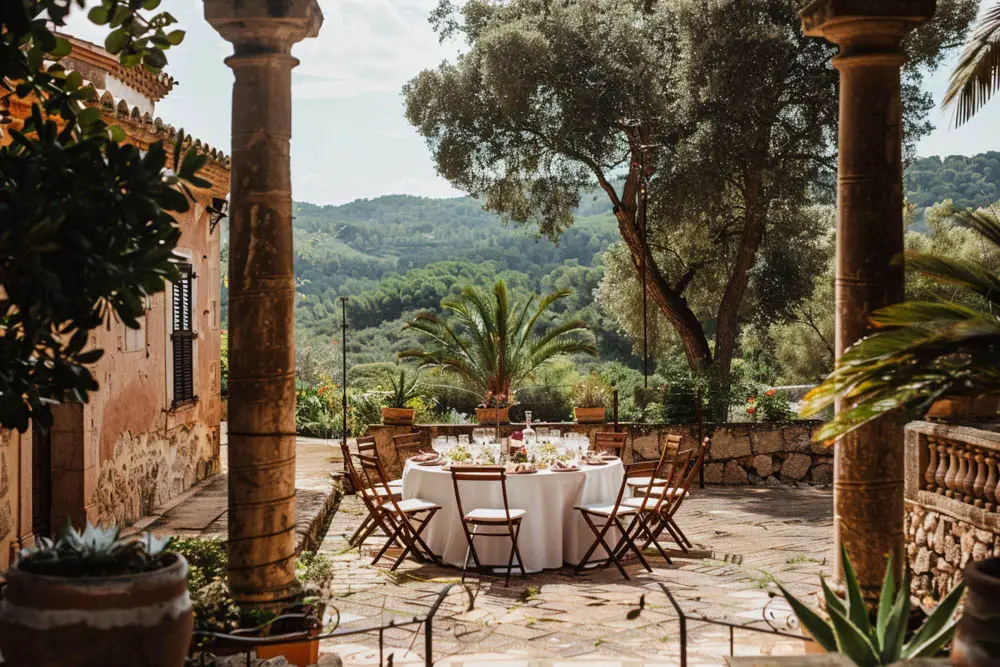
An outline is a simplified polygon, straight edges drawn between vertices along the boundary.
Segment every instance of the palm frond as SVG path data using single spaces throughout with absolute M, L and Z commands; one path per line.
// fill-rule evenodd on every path
M 957 128 L 972 118 L 990 99 L 995 92 L 1000 89 L 1000 4 L 996 4 L 980 19 L 951 76 L 948 89 L 945 94 L 942 105 L 945 109 L 953 105 L 955 109 L 954 121 Z

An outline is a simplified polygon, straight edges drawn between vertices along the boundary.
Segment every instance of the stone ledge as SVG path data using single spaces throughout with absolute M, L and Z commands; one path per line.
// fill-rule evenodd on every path
M 919 490 L 916 494 L 915 503 L 927 509 L 932 509 L 951 518 L 968 523 L 979 529 L 1000 535 L 1000 516 L 995 512 L 985 510 L 939 494 L 924 490 Z

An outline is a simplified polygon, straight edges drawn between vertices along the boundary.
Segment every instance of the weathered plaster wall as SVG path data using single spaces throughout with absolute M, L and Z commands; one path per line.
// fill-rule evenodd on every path
M 23 434 L 18 432 L 0 429 L 0 573 L 9 566 L 11 557 L 19 548 L 29 546 L 33 543 L 32 534 L 30 473 L 31 459 L 31 432 L 30 428 Z
M 93 344 L 115 353 L 106 355 L 93 368 L 102 388 L 84 408 L 84 444 L 95 462 L 94 504 L 94 518 L 106 522 L 128 523 L 136 520 L 219 469 L 219 429 L 221 406 L 219 379 L 220 324 L 219 319 L 219 233 L 209 234 L 205 202 L 200 202 L 178 219 L 183 233 L 177 250 L 192 263 L 195 274 L 193 313 L 196 333 L 195 403 L 176 407 L 172 406 L 170 318 L 171 289 L 152 297 L 144 323 L 145 345 L 128 345 L 125 325 L 117 322 L 95 335 Z
M 712 439 L 704 467 L 705 481 L 709 484 L 780 486 L 799 483 L 832 484 L 832 450 L 810 442 L 812 431 L 821 424 L 810 420 L 785 424 L 757 424 L 749 423 L 705 424 L 705 435 Z M 683 449 L 695 446 L 698 441 L 697 425 L 665 425 L 619 424 L 619 430 L 629 434 L 625 450 L 625 459 L 658 457 L 667 435 L 681 435 Z M 428 439 L 441 435 L 471 434 L 476 425 L 369 426 L 368 433 L 375 436 L 382 458 L 396 475 L 399 471 L 391 441 L 392 436 L 420 429 Z M 585 432 L 592 439 L 596 432 L 613 430 L 611 424 L 595 424 L 558 423 L 535 425 L 567 431 Z M 504 436 L 524 425 L 511 424 L 499 427 Z

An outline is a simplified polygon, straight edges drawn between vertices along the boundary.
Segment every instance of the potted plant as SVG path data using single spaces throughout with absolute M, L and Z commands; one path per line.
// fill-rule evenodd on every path
M 399 358 L 419 359 L 425 367 L 440 368 L 462 379 L 467 387 L 485 398 L 477 410 L 477 421 L 488 424 L 506 420 L 514 389 L 535 372 L 560 355 L 581 353 L 597 355 L 593 335 L 582 321 L 576 320 L 553 325 L 544 332 L 538 331 L 540 320 L 555 302 L 570 295 L 572 290 L 561 290 L 544 295 L 537 301 L 534 295 L 523 301 L 512 299 L 503 280 L 496 282 L 490 292 L 466 286 L 458 297 L 442 300 L 442 308 L 452 314 L 447 321 L 430 312 L 421 313 L 404 326 L 421 334 L 425 347 L 401 352 Z
M 804 631 L 826 652 L 844 654 L 860 667 L 894 664 L 898 661 L 934 657 L 945 648 L 955 633 L 958 621 L 955 614 L 965 588 L 964 582 L 955 587 L 930 614 L 921 627 L 909 633 L 911 572 L 906 566 L 900 587 L 896 588 L 896 578 L 891 557 L 888 562 L 879 600 L 876 621 L 872 622 L 848 555 L 842 546 L 842 558 L 847 598 L 841 598 L 832 591 L 825 581 L 821 580 L 826 612 L 829 620 L 779 586 Z
M 476 407 L 476 421 L 480 424 L 504 424 L 509 423 L 509 410 L 513 405 L 508 396 L 487 394 L 482 403 Z
M 578 423 L 603 423 L 606 419 L 606 407 L 610 394 L 610 388 L 596 372 L 592 372 L 574 386 L 573 393 L 574 417 Z
M 16 563 L 6 574 L 7 582 L 0 611 L 0 648 L 7 667 L 36 667 L 40 665 L 122 667 L 140 665 L 147 667 L 181 667 L 185 661 L 193 630 L 193 613 L 186 586 L 188 564 L 182 555 L 167 550 L 168 541 L 149 535 L 120 541 L 118 527 L 102 528 L 88 524 L 82 534 L 68 524 L 63 536 L 55 541 L 40 536 L 37 546 L 22 551 Z
M 420 382 L 419 373 L 413 373 L 408 377 L 405 369 L 401 369 L 397 377 L 394 372 L 386 372 L 386 379 L 390 386 L 389 397 L 389 404 L 381 408 L 382 422 L 387 425 L 413 425 L 416 410 L 407 406 L 411 400 L 419 396 L 422 389 Z

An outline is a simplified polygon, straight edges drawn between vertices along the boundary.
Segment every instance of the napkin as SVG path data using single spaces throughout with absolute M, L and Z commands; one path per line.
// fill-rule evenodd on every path
M 439 454 L 435 452 L 422 452 L 412 457 L 412 460 L 419 463 L 434 461 L 440 458 Z
M 562 461 L 557 461 L 550 466 L 555 470 L 573 470 L 577 468 L 575 464 Z
M 511 471 L 511 474 L 527 474 L 537 472 L 537 468 L 533 465 L 525 463 L 517 463 Z

